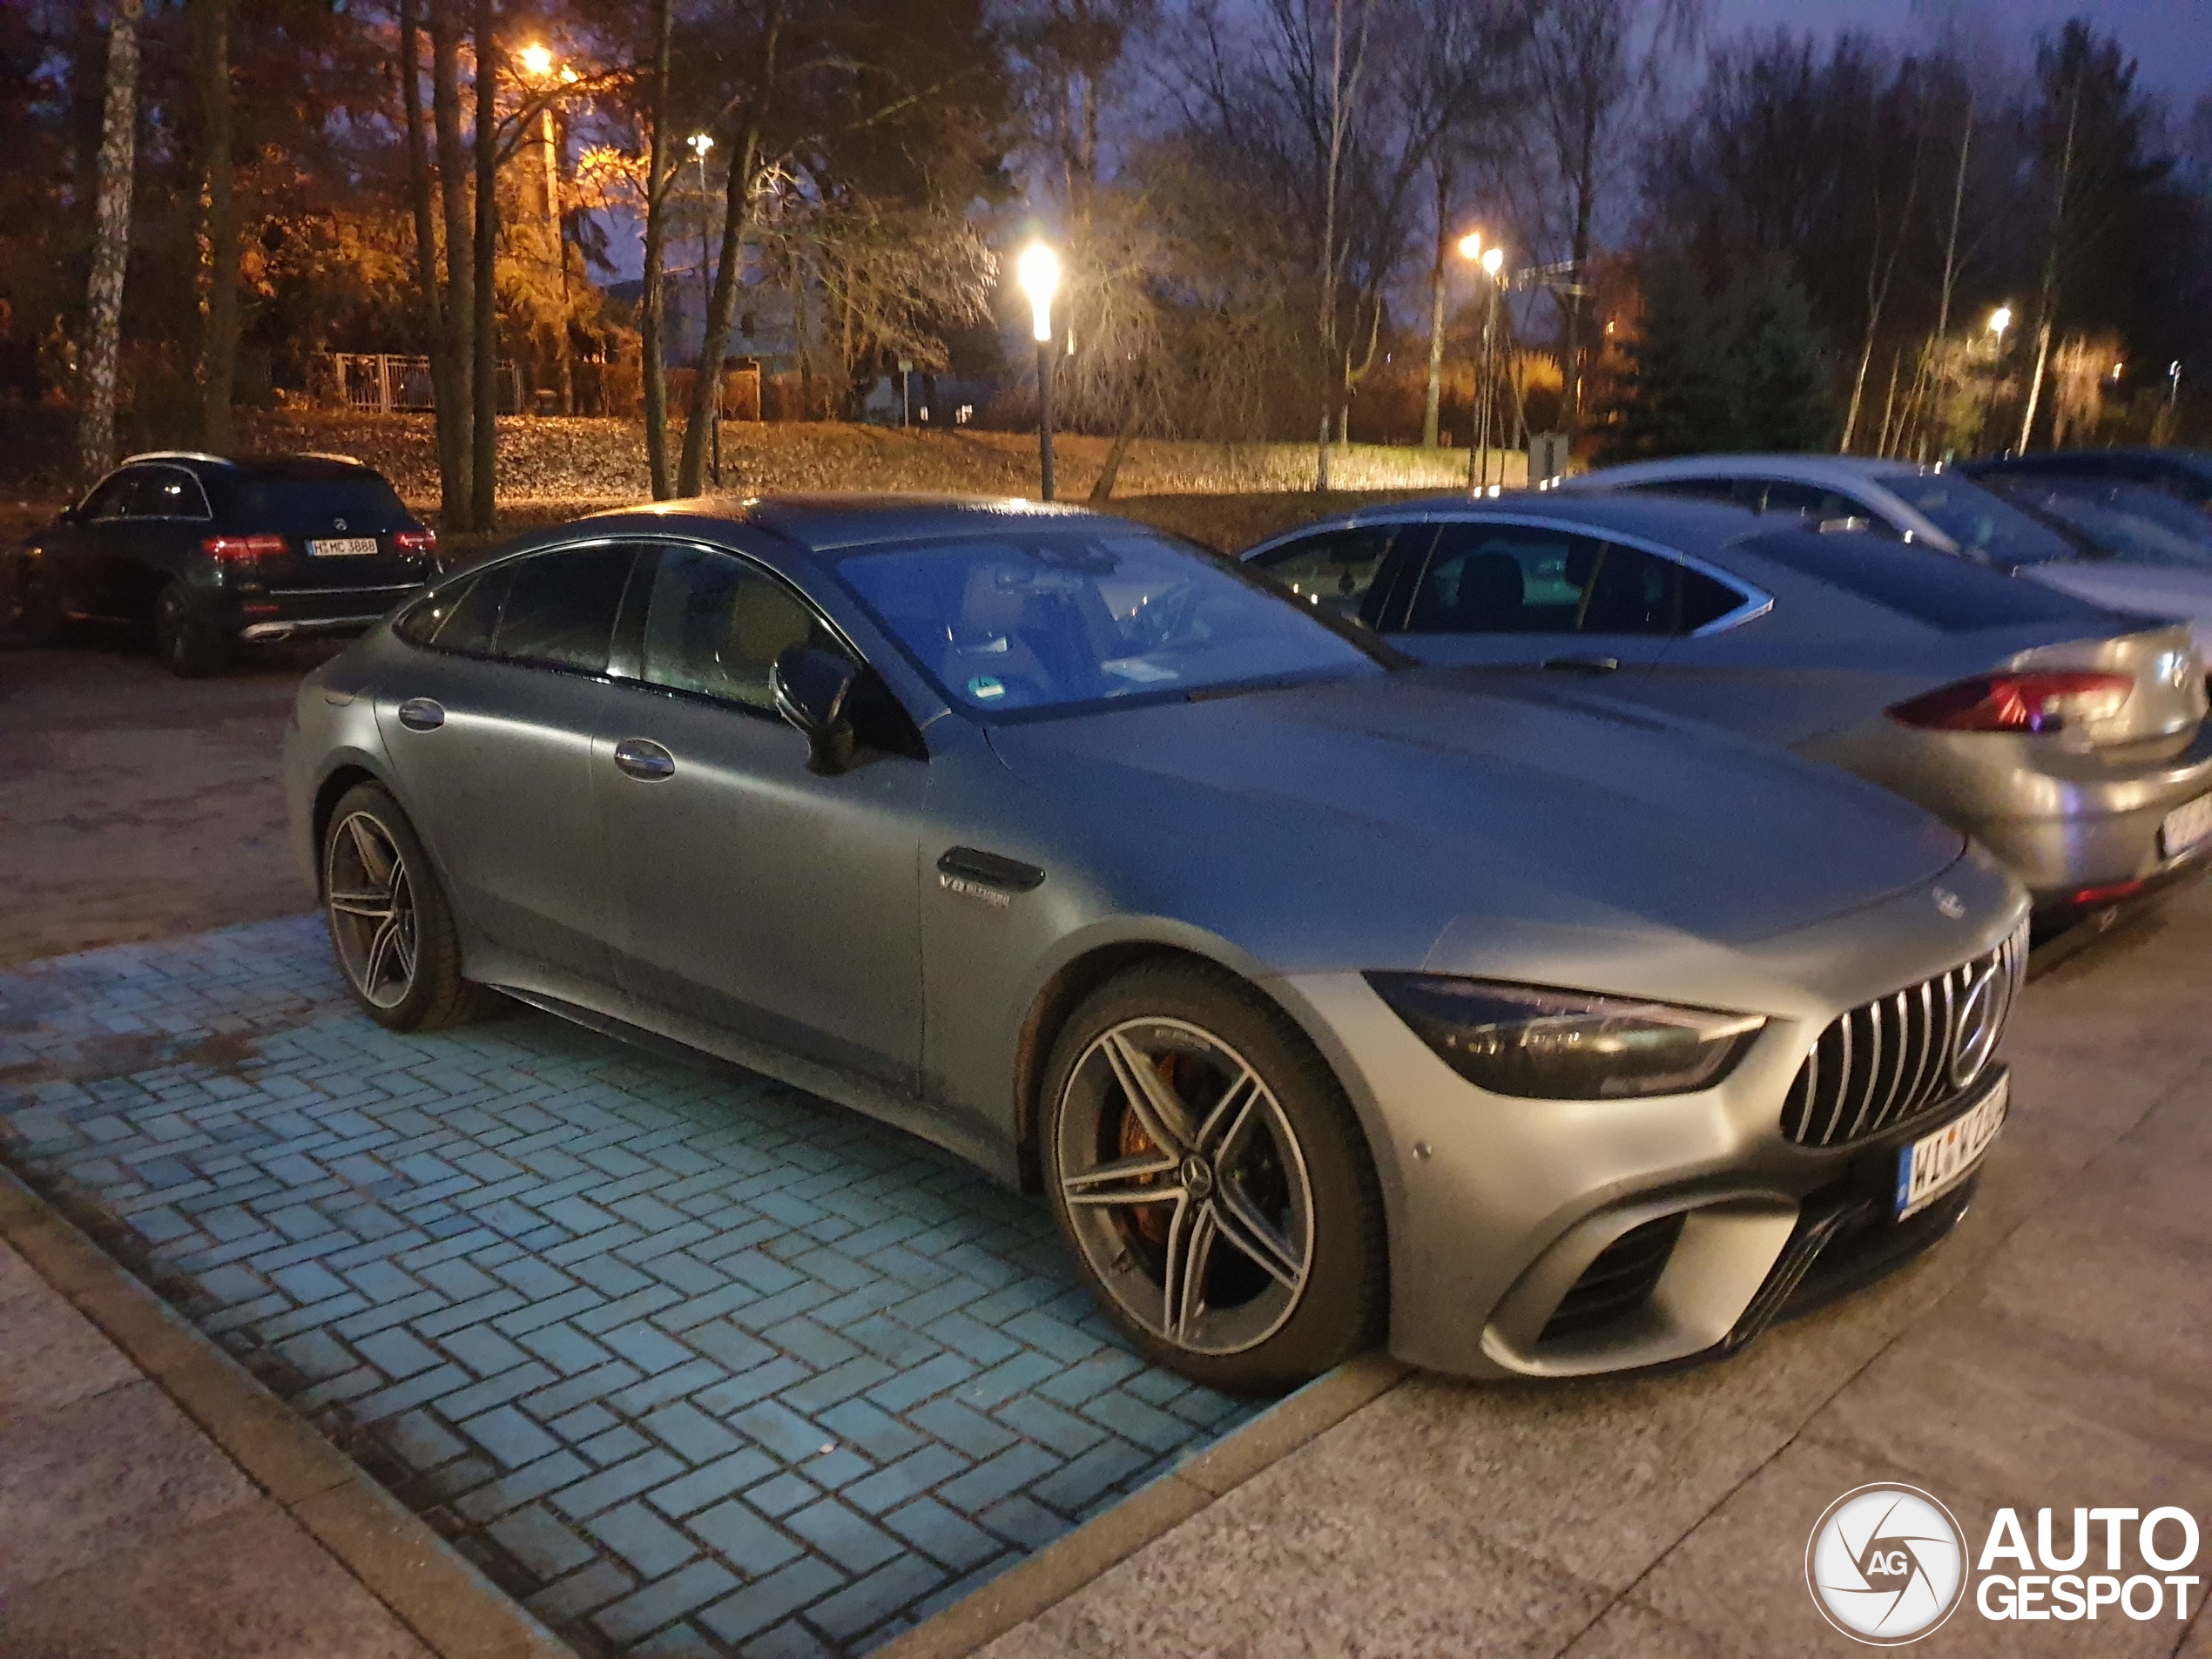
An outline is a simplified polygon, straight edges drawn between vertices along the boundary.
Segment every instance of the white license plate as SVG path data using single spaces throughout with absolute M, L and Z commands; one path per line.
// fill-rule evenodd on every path
M 1906 1146 L 1898 1154 L 1896 1212 L 1900 1220 L 1917 1212 L 1955 1186 L 1973 1171 L 2004 1124 L 2008 1105 L 2009 1075 L 2001 1076 L 1986 1096 L 1971 1109 L 1940 1130 Z
M 2168 860 L 2179 857 L 2212 835 L 2212 793 L 2182 805 L 2168 814 L 2162 821 L 2160 835 L 2161 857 Z
M 307 543 L 310 556 L 318 557 L 374 556 L 379 550 L 379 543 L 374 536 L 330 539 L 313 539 Z

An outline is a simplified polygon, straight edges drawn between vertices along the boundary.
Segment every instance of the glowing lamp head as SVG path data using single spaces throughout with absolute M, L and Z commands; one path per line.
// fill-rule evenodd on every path
M 1501 269 L 1505 257 L 1504 250 L 1501 246 L 1493 246 L 1482 253 L 1480 262 L 1485 274 L 1494 279 L 1497 278 Z
M 518 56 L 525 71 L 532 77 L 543 78 L 551 74 L 554 60 L 552 51 L 542 44 L 532 44 L 523 48 Z
M 1988 325 L 1989 330 L 2001 338 L 2002 334 L 2008 329 L 2013 320 L 2013 311 L 2008 306 L 2000 306 L 1994 310 L 1991 315 Z
M 713 140 L 710 135 L 702 132 L 691 135 L 687 141 L 695 156 L 702 161 L 713 146 Z
M 1470 232 L 1458 241 L 1458 250 L 1462 257 L 1471 261 L 1479 260 L 1482 253 L 1482 239 L 1480 232 Z
M 1059 259 L 1050 246 L 1040 241 L 1031 243 L 1021 253 L 1016 264 L 1017 283 L 1033 306 L 1033 336 L 1038 342 L 1048 342 L 1053 338 L 1050 320 L 1050 306 L 1062 276 Z

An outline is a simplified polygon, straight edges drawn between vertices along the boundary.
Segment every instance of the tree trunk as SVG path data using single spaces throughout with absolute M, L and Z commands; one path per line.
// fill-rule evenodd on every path
M 1573 263 L 1568 290 L 1563 296 L 1566 310 L 1564 331 L 1562 427 L 1571 439 L 1581 428 L 1582 389 L 1581 330 L 1583 290 L 1587 283 L 1595 190 L 1595 154 L 1599 113 L 1595 97 L 1590 96 L 1582 112 L 1580 151 L 1575 178 L 1575 218 L 1570 252 Z
M 473 469 L 469 433 L 473 400 L 474 288 L 467 161 L 462 137 L 458 67 L 461 26 L 454 10 L 459 0 L 428 0 L 433 56 L 433 103 L 440 204 L 444 230 L 446 275 L 442 311 L 443 327 L 434 355 L 443 359 L 442 382 L 438 388 L 437 431 L 440 457 L 442 521 L 450 530 L 472 529 Z
M 699 370 L 693 384 L 677 491 L 685 497 L 700 494 L 708 435 L 717 422 L 721 366 L 732 326 L 743 260 L 743 238 L 752 212 L 751 182 L 758 165 L 766 117 L 773 91 L 783 8 L 782 0 L 768 0 L 759 78 L 749 108 L 743 138 L 733 158 L 725 193 L 719 260 L 706 315 Z
M 497 44 L 496 0 L 476 0 L 474 34 L 475 54 L 475 192 L 470 524 L 479 533 L 494 529 L 496 520 L 496 490 L 497 445 L 498 346 L 496 268 L 498 234 L 496 91 L 502 59 Z
M 135 153 L 135 131 L 143 0 L 118 0 L 109 34 L 102 135 L 98 154 L 93 258 L 88 283 L 84 403 L 78 431 L 78 465 L 88 479 L 105 470 L 113 460 L 115 411 L 120 349 L 120 322 L 129 249 Z
M 668 102 L 673 0 L 654 0 L 654 64 L 651 110 L 651 128 L 644 254 L 641 330 L 644 411 L 651 496 L 658 501 L 671 496 L 667 452 L 664 272 L 668 225 L 668 206 L 675 172 L 668 163 Z
M 222 455 L 233 448 L 233 410 L 239 326 L 239 244 L 234 196 L 232 92 L 229 61 L 229 0 L 199 0 L 202 57 L 202 126 L 206 170 L 203 201 L 202 332 L 197 375 L 202 395 L 201 448 Z
M 1109 502 L 1118 479 L 1118 474 L 1132 446 L 1137 423 L 1136 400 L 1133 395 L 1125 418 L 1110 447 L 1101 471 L 1089 495 L 1088 504 L 1097 507 Z
M 1436 173 L 1436 240 L 1432 277 L 1432 313 L 1428 361 L 1428 373 L 1421 441 L 1424 448 L 1432 451 L 1440 446 L 1440 395 L 1447 305 L 1446 278 L 1448 253 L 1450 177 L 1448 172 L 1440 165 Z

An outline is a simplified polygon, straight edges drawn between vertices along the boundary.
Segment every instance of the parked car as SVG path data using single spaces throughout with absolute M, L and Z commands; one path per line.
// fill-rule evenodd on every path
M 50 639 L 71 620 L 107 617 L 147 626 L 163 663 L 182 677 L 218 671 L 235 648 L 312 635 L 356 635 L 420 588 L 435 568 L 435 536 L 407 510 L 381 473 L 346 457 L 306 455 L 236 460 L 179 451 L 133 455 L 31 539 L 16 561 L 14 588 L 19 621 L 31 639 Z
M 2133 585 L 2131 607 L 2155 614 L 2188 615 L 2201 649 L 2212 643 L 2212 605 L 2205 601 L 2206 577 L 2212 575 L 2212 515 L 2155 486 L 2060 474 L 1998 475 L 1981 480 L 1989 488 L 2084 547 L 2092 557 L 2114 562 L 2105 580 L 2123 577 Z
M 1263 543 L 1243 556 L 1314 605 L 1360 619 L 1400 650 L 1433 663 L 1530 669 L 1840 765 L 1918 802 L 1990 846 L 2030 888 L 2046 933 L 2176 878 L 2212 857 L 2212 745 L 2202 665 L 2182 626 L 2112 613 L 2067 595 L 1858 531 L 1817 531 L 1729 507 L 1661 496 L 1559 491 L 1476 502 L 1460 496 L 1360 512 Z
M 1964 463 L 1960 469 L 1979 478 L 2036 479 L 2050 476 L 2092 478 L 2105 482 L 2136 483 L 2156 488 L 2195 508 L 2212 510 L 2212 452 L 2179 448 L 2137 448 L 2106 449 L 2059 449 Z
M 1082 1276 L 1136 1348 L 1210 1386 L 1257 1393 L 1287 1387 L 1381 1339 L 1417 1364 L 1488 1376 L 1600 1372 L 1731 1352 L 1786 1306 L 1843 1287 L 1933 1243 L 1960 1214 L 2007 1088 L 1992 1057 L 2021 971 L 2026 898 L 1993 859 L 1897 797 L 1774 750 L 1525 690 L 1467 691 L 1199 550 L 1110 516 L 1017 504 L 828 497 L 613 513 L 534 536 L 432 590 L 306 678 L 284 755 L 293 826 L 350 988 L 372 1019 L 406 1030 L 460 1017 L 488 985 L 588 1024 L 675 1039 L 900 1124 L 1049 1197 Z
M 1791 455 L 1726 455 L 1676 458 L 1602 469 L 1568 482 L 1568 491 L 1618 490 L 1727 502 L 1757 511 L 1786 513 L 1831 524 L 1855 523 L 1870 532 L 1962 556 L 2117 610 L 2138 610 L 2191 623 L 2202 644 L 2212 645 L 2212 574 L 2168 569 L 2151 576 L 2131 563 L 2095 557 L 2095 549 L 1955 469 L 1930 468 L 1908 462 L 1851 456 Z

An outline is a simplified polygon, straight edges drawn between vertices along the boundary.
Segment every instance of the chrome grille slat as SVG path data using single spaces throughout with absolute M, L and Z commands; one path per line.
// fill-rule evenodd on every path
M 1959 1021 L 1968 1010 L 1968 995 L 1979 977 L 1987 973 L 1995 982 L 1988 993 L 2001 997 L 2000 1021 L 2008 1015 L 2026 978 L 2025 928 L 1980 956 L 1936 976 L 1848 1010 L 1831 1022 L 1810 1047 L 1785 1099 L 1780 1127 L 1797 1144 L 1817 1147 L 1842 1145 L 1879 1134 L 1947 1104 L 1961 1093 L 1951 1082 L 1952 1062 L 1959 1050 Z

